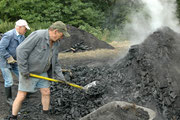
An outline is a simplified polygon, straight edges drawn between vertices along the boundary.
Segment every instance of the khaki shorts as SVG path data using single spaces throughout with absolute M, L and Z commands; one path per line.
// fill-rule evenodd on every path
M 36 92 L 38 88 L 49 88 L 50 86 L 50 82 L 46 80 L 42 79 L 35 78 L 31 77 L 28 78 L 30 79 L 25 79 L 20 73 L 19 75 L 19 84 L 18 89 L 19 91 L 30 92 Z M 42 76 L 46 77 L 48 76 L 47 73 L 43 73 L 39 75 Z

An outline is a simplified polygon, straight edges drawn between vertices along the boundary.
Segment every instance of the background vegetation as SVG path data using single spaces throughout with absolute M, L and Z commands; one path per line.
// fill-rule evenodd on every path
M 14 28 L 14 22 L 21 18 L 27 20 L 31 27 L 31 31 L 28 31 L 27 35 L 33 31 L 39 29 L 48 28 L 49 25 L 54 22 L 60 20 L 67 24 L 69 24 L 84 30 L 94 35 L 98 38 L 105 41 L 111 41 L 117 32 L 119 32 L 129 20 L 128 18 L 131 13 L 136 11 L 140 9 L 140 4 L 135 0 L 78 0 L 23 0 L 0 0 L 0 32 L 3 33 L 13 28 Z M 177 15 L 180 19 L 180 0 L 176 0 L 178 4 Z M 124 40 L 123 36 L 119 35 L 123 38 Z

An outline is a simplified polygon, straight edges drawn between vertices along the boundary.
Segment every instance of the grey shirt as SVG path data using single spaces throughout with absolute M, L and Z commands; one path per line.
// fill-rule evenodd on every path
M 49 63 L 49 58 L 53 58 L 51 60 L 52 70 L 50 74 L 51 74 L 53 78 L 62 79 L 64 80 L 64 76 L 63 76 L 60 64 L 58 58 L 58 49 L 60 45 L 58 41 L 53 44 L 52 51 L 52 56 L 53 57 L 49 56 L 51 51 L 49 40 L 49 34 L 48 29 L 44 30 L 38 30 L 34 32 L 31 33 L 17 48 L 17 58 L 19 69 L 20 72 L 23 73 L 30 72 L 28 73 L 40 74 L 48 71 L 47 68 L 46 68 Z

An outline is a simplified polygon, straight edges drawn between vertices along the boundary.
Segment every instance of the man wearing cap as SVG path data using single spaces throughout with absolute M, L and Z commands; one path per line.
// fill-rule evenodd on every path
M 27 29 L 30 29 L 27 22 L 25 20 L 21 19 L 17 21 L 15 25 L 15 28 L 5 33 L 0 41 L 0 68 L 5 82 L 4 83 L 5 88 L 5 92 L 7 99 L 7 103 L 10 105 L 12 105 L 13 100 L 12 99 L 12 95 L 11 88 L 13 84 L 13 78 L 11 72 L 12 71 L 18 78 L 18 67 L 16 61 L 16 49 L 19 44 L 25 39 L 24 34 L 26 33 Z
M 59 46 L 59 39 L 61 39 L 64 37 L 68 37 L 70 36 L 64 23 L 60 21 L 57 21 L 50 26 L 49 29 L 42 30 L 38 30 L 33 32 L 26 38 L 24 42 L 19 45 L 17 49 L 17 58 L 19 70 L 19 82 L 18 93 L 14 101 L 12 109 L 12 115 L 7 119 L 12 120 L 17 120 L 17 116 L 23 101 L 25 99 L 27 92 L 34 92 L 38 89 L 40 89 L 41 95 L 42 109 L 43 109 L 42 113 L 43 113 L 47 120 L 51 120 L 48 115 L 49 111 L 50 101 L 50 85 L 49 81 L 35 78 L 29 76 L 29 73 L 33 73 L 39 75 L 47 77 L 51 77 L 49 76 L 50 74 L 52 78 L 61 79 L 65 80 L 65 79 L 62 73 L 61 67 L 59 63 L 58 56 L 59 50 L 58 52 Z

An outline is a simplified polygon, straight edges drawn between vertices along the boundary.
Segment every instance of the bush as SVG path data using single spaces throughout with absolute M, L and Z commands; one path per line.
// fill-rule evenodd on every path
M 9 21 L 13 22 L 21 18 L 26 20 L 30 23 L 41 22 L 53 22 L 61 20 L 62 21 L 67 24 L 69 24 L 78 27 L 81 25 L 88 24 L 94 27 L 99 26 L 103 23 L 104 15 L 104 13 L 94 7 L 93 4 L 80 2 L 82 1 L 80 0 L 50 0 L 52 1 L 47 0 L 41 1 L 43 0 L 23 0 L 19 1 L 15 0 L 1 0 L 0 3 L 0 16 L 4 17 L 0 19 L 2 19 L 5 21 Z
M 92 34 L 97 38 L 100 40 L 102 40 L 106 42 L 118 41 L 122 41 L 127 40 L 126 36 L 124 36 L 122 30 L 121 32 L 117 26 L 113 29 L 110 30 L 106 28 L 107 29 L 102 29 L 99 27 L 97 27 L 95 28 L 87 24 L 85 25 L 83 27 L 83 25 L 78 28 L 88 32 Z
M 94 35 L 96 38 L 101 39 L 102 37 L 102 31 L 100 27 L 96 27 L 96 28 L 89 25 L 90 24 L 84 24 L 86 25 L 82 25 L 78 28 L 81 29 L 90 33 Z
M 1 20 L 0 23 L 0 33 L 4 33 L 14 28 L 15 26 L 16 25 L 12 22 L 5 22 Z
M 28 25 L 30 26 L 30 30 L 27 31 L 26 36 L 27 36 L 32 32 L 36 30 L 43 29 L 48 29 L 48 27 L 52 24 L 50 22 L 46 23 L 45 22 L 41 22 L 39 23 L 35 23 Z
M 50 23 L 40 22 L 42 23 L 37 23 L 29 24 L 30 28 L 31 29 L 26 32 L 26 36 L 27 36 L 32 32 L 36 30 L 43 29 L 48 29 L 48 27 L 52 24 Z M 0 33 L 4 33 L 14 28 L 15 28 L 15 23 L 11 22 L 3 22 L 1 19 L 0 22 Z

